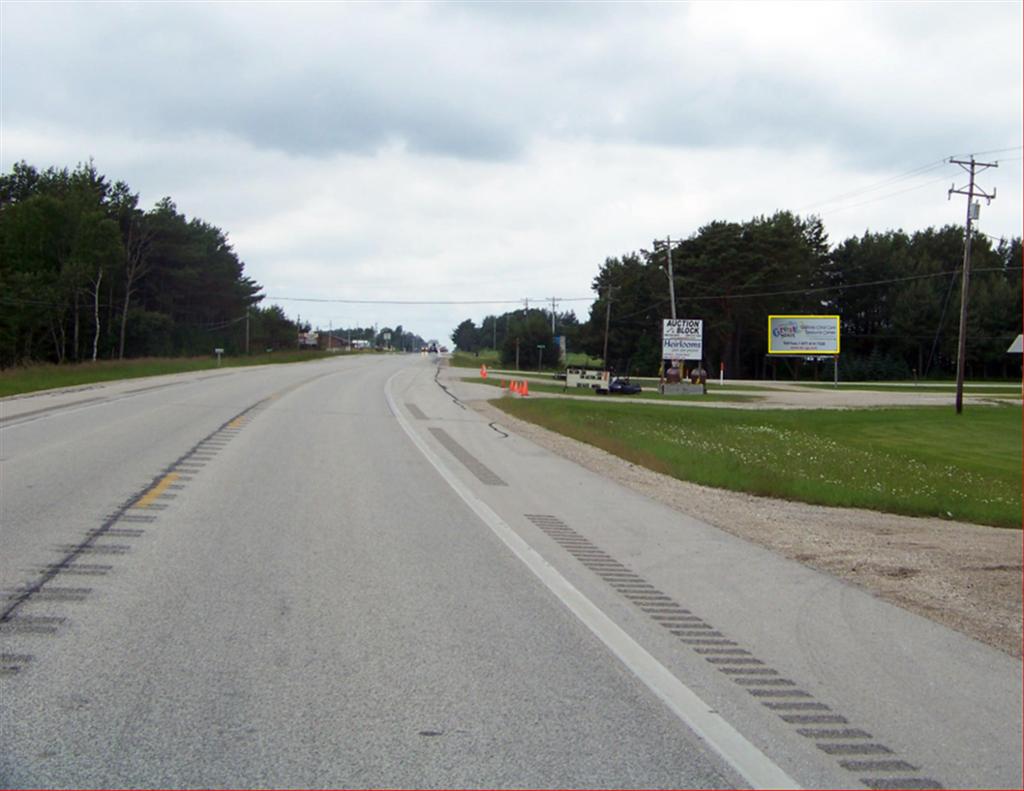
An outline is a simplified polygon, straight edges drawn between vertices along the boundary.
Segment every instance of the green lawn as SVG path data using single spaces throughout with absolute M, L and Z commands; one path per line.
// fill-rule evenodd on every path
M 453 367 L 468 368 L 479 368 L 483 363 L 490 367 L 495 367 L 499 365 L 499 354 L 496 350 L 488 349 L 484 349 L 477 353 L 456 351 L 451 354 L 448 359 L 449 365 Z
M 0 397 L 49 389 L 118 380 L 194 371 L 211 370 L 218 368 L 217 359 L 212 357 L 193 358 L 147 358 L 119 361 L 103 361 L 58 365 L 36 365 L 0 370 Z M 245 356 L 223 358 L 219 367 L 239 367 L 243 366 L 300 362 L 337 356 L 343 353 L 290 351 L 257 354 Z
M 616 394 L 603 396 L 615 401 L 718 401 L 747 402 L 759 400 L 756 396 L 732 394 L 714 394 L 709 387 L 709 394 L 662 395 L 656 392 L 649 391 L 631 395 Z M 530 392 L 559 394 L 569 396 L 592 396 L 597 395 L 595 391 L 585 388 L 567 389 L 561 382 L 539 383 L 535 381 L 536 373 L 531 373 L 529 385 Z M 478 377 L 462 377 L 462 381 L 487 385 L 495 387 L 508 386 L 512 378 L 520 380 L 521 376 L 517 375 L 512 377 L 493 372 L 485 379 Z
M 684 480 L 727 489 L 824 505 L 859 507 L 901 514 L 940 517 L 1013 528 L 1021 527 L 1021 410 L 1015 406 L 972 407 L 959 416 L 949 409 L 938 407 L 844 410 L 638 409 L 635 405 L 559 399 L 502 399 L 494 404 L 509 413 L 602 448 L 634 462 Z
M 452 367 L 469 368 L 479 368 L 481 364 L 485 364 L 490 368 L 504 368 L 500 361 L 500 355 L 497 350 L 489 349 L 482 349 L 476 353 L 471 352 L 455 351 L 449 358 L 449 363 Z M 550 372 L 562 369 L 565 365 L 579 367 L 600 368 L 602 364 L 600 358 L 594 358 L 581 353 L 570 352 L 564 365 L 551 366 L 545 365 L 542 370 Z M 524 369 L 521 373 L 531 373 Z
M 889 384 L 867 383 L 845 383 L 839 382 L 838 389 L 885 392 L 951 393 L 955 393 L 955 383 L 940 383 L 932 382 L 917 384 L 910 382 L 905 382 Z M 969 382 L 964 384 L 964 392 L 974 395 L 999 395 L 1020 396 L 1022 391 L 1021 384 L 1005 383 L 984 384 L 979 382 Z M 793 382 L 796 386 L 818 389 L 836 389 L 835 384 L 800 382 Z

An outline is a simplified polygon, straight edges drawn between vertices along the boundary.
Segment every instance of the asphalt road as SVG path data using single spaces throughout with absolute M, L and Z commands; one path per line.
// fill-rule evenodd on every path
M 137 381 L 0 402 L 0 582 L 5 594 L 0 632 L 0 784 L 9 787 L 396 787 L 1021 787 L 1021 662 L 636 495 L 518 438 L 469 410 L 429 357 L 357 357 Z

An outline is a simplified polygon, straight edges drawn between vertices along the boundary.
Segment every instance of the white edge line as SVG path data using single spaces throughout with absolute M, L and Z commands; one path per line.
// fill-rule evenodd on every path
M 797 789 L 802 787 L 739 732 L 623 630 L 566 579 L 487 505 L 473 494 L 446 466 L 415 431 L 397 408 L 391 394 L 391 382 L 404 371 L 397 371 L 385 383 L 385 399 L 399 424 L 414 444 L 450 486 L 502 541 L 579 620 L 639 679 L 678 717 L 714 750 L 754 788 Z

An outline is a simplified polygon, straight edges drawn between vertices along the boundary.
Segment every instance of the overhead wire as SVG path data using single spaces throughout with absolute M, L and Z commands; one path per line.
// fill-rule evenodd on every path
M 952 156 L 980 156 L 1011 151 L 1017 151 L 1022 150 L 1023 146 L 1014 146 L 1010 147 L 975 152 L 964 154 L 957 154 Z
M 890 177 L 878 182 L 840 194 L 831 198 L 816 201 L 796 209 L 797 212 L 802 212 L 812 208 L 821 207 L 831 203 L 835 203 L 880 189 L 910 178 L 915 178 L 942 167 L 946 166 L 950 163 L 946 157 L 917 167 L 898 175 Z
M 960 272 L 960 268 L 950 270 L 903 277 L 818 287 L 787 290 L 746 293 L 736 293 L 689 297 L 684 298 L 684 301 L 702 301 L 722 299 L 745 299 L 763 297 L 819 293 L 854 289 L 950 276 L 955 276 Z M 612 323 L 621 322 L 650 311 L 669 302 L 669 298 L 662 298 L 649 303 L 639 309 L 623 315 L 612 314 Z M 973 273 L 996 272 L 1005 272 L 1004 267 L 983 267 L 973 269 Z
M 906 189 L 891 192 L 849 205 L 830 209 L 825 208 L 830 204 L 843 202 L 851 198 L 870 193 L 905 180 L 918 178 L 933 171 L 951 165 L 954 158 L 958 156 L 977 156 L 1022 150 L 1022 146 L 1008 147 L 977 152 L 971 154 L 955 155 L 927 163 L 897 175 L 827 199 L 817 201 L 798 208 L 796 212 L 805 212 L 811 209 L 821 208 L 820 215 L 828 215 L 880 201 L 942 182 L 944 179 L 928 181 Z M 1021 157 L 1002 159 L 1002 162 L 1018 161 Z
M 860 202 L 839 207 L 821 212 L 821 216 L 827 216 L 852 209 L 861 207 L 878 201 L 883 200 L 937 184 L 946 182 L 947 178 L 944 176 L 941 178 L 921 183 L 911 187 L 888 193 Z
M 268 295 L 264 299 L 275 301 L 286 301 L 316 303 L 356 304 L 377 305 L 481 305 L 504 304 L 522 304 L 527 299 L 531 302 L 550 302 L 552 297 L 536 298 L 473 300 L 393 300 L 389 299 L 375 300 L 367 300 L 334 298 L 283 297 Z M 594 297 L 554 297 L 559 302 L 593 301 Z

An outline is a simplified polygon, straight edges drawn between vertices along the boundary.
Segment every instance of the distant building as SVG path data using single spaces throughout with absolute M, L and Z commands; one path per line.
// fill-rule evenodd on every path
M 334 335 L 330 333 L 320 333 L 319 338 L 319 349 L 329 351 L 344 351 L 349 349 L 349 343 L 347 338 Z

